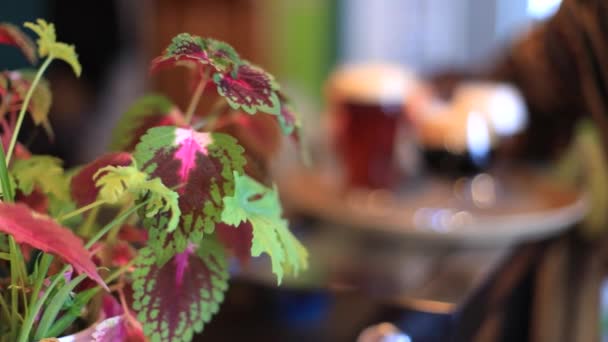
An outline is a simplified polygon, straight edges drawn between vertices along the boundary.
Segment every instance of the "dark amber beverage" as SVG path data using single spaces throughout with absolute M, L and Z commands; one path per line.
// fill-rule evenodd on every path
M 343 169 L 345 182 L 348 187 L 379 189 L 389 189 L 395 186 L 400 177 L 395 145 L 398 132 L 404 125 L 404 100 L 413 78 L 409 76 L 400 67 L 388 65 L 358 65 L 343 68 L 334 73 L 329 81 L 328 88 L 329 107 L 333 131 L 333 140 L 335 151 Z
M 339 122 L 341 126 L 335 139 L 336 149 L 343 163 L 348 184 L 354 187 L 377 188 L 389 188 L 395 184 L 398 177 L 398 167 L 395 157 L 395 140 L 398 127 L 401 123 L 402 117 L 402 106 L 398 104 L 386 105 L 363 103 L 347 102 L 342 104 Z

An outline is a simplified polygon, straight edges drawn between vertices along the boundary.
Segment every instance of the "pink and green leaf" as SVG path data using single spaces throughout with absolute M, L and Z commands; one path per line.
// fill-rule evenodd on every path
M 242 62 L 239 55 L 234 48 L 230 45 L 224 42 L 209 38 L 205 39 L 207 50 L 207 54 L 208 54 L 211 66 L 218 72 L 226 72 L 234 70 L 239 66 Z
M 231 73 L 215 73 L 213 79 L 217 87 L 218 93 L 223 96 L 231 107 L 236 110 L 242 110 L 250 114 L 254 114 L 259 111 L 279 116 L 281 111 L 279 98 L 277 94 L 278 86 L 273 76 L 260 68 L 247 63 L 243 63 Z
M 193 335 L 202 331 L 205 325 L 218 310 L 228 286 L 228 267 L 223 247 L 210 237 L 202 240 L 198 246 L 191 244 L 182 252 L 176 255 L 165 263 L 159 264 L 155 258 L 155 253 L 149 248 L 142 249 L 135 265 L 136 269 L 133 274 L 134 301 L 133 308 L 137 313 L 138 320 L 142 323 L 144 332 L 152 342 L 173 342 L 190 341 Z
M 223 197 L 234 192 L 234 179 L 233 172 L 242 173 L 244 164 L 243 149 L 233 137 L 219 133 L 202 133 L 189 129 L 165 126 L 153 128 L 144 135 L 135 150 L 134 157 L 138 166 L 152 177 L 158 177 L 164 185 L 175 190 L 179 195 L 179 205 L 181 216 L 177 229 L 171 232 L 166 229 L 170 219 L 164 214 L 144 218 L 144 226 L 149 229 L 149 243 L 156 253 L 159 260 L 163 262 L 177 253 L 183 252 L 189 243 L 199 243 L 204 233 L 212 233 L 216 223 L 220 221 Z
M 0 231 L 4 233 L 12 235 L 17 242 L 28 245 L 32 247 L 58 256 L 71 265 L 79 272 L 85 274 L 95 281 L 104 288 L 107 289 L 107 287 L 97 272 L 96 267 L 90 256 L 89 252 L 85 249 L 82 240 L 68 229 L 58 224 L 54 220 L 47 216 L 37 213 L 23 204 L 11 204 L 0 201 Z
M 203 69 L 209 66 L 216 71 L 223 72 L 230 71 L 241 63 L 240 57 L 232 46 L 223 42 L 208 38 L 204 38 L 186 33 L 181 33 L 174 37 L 162 56 L 156 58 L 152 61 L 150 69 L 152 73 L 167 67 L 184 66 L 197 70 L 202 75 Z
M 37 61 L 36 48 L 33 41 L 21 30 L 17 27 L 11 24 L 5 23 L 0 23 L 0 44 L 11 45 L 16 47 L 20 49 L 21 51 L 31 64 L 36 64 Z
M 182 113 L 170 100 L 163 96 L 157 95 L 147 95 L 137 100 L 120 119 L 113 132 L 110 149 L 114 151 L 132 151 L 135 147 L 139 140 L 146 132 L 149 128 L 160 126 L 184 126 L 186 123 Z
M 101 169 L 108 166 L 127 166 L 132 164 L 132 159 L 131 154 L 124 152 L 120 152 L 116 153 L 109 153 L 98 158 L 85 166 L 76 174 L 71 178 L 71 193 L 72 197 L 79 206 L 84 206 L 94 202 L 97 198 L 100 189 L 96 184 L 93 176 Z
M 206 50 L 206 42 L 200 37 L 192 35 L 188 33 L 181 33 L 174 37 L 171 43 L 166 49 L 163 55 L 156 58 L 152 61 L 150 69 L 151 73 L 167 67 L 184 66 L 194 68 L 210 64 L 210 60 Z

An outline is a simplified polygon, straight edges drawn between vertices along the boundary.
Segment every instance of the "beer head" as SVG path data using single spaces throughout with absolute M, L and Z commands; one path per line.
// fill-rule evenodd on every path
M 403 68 L 397 65 L 378 63 L 373 64 L 353 64 L 345 65 L 341 67 L 333 73 L 328 81 L 327 89 L 329 98 L 334 101 L 364 104 L 397 105 L 401 105 L 405 100 L 415 81 L 414 76 Z

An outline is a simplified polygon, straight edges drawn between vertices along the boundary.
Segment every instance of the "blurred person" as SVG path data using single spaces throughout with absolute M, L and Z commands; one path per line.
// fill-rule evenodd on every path
M 507 52 L 486 77 L 515 84 L 524 94 L 531 116 L 528 134 L 521 141 L 520 150 L 525 149 L 530 156 L 541 157 L 551 155 L 552 150 L 560 150 L 566 147 L 572 136 L 576 121 L 586 115 L 591 116 L 601 133 L 604 148 L 608 148 L 608 63 L 608 2 L 603 0 L 564 0 L 556 14 L 545 22 L 534 28 L 510 47 Z

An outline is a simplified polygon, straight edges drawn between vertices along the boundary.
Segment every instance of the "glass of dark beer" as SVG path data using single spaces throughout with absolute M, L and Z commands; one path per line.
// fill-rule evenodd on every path
M 378 64 L 359 64 L 342 67 L 332 74 L 327 85 L 327 92 L 333 144 L 344 173 L 347 187 L 378 189 L 392 189 L 400 177 L 400 173 L 396 156 L 395 142 L 398 132 L 404 125 L 404 99 L 413 79 L 406 71 L 396 65 Z

